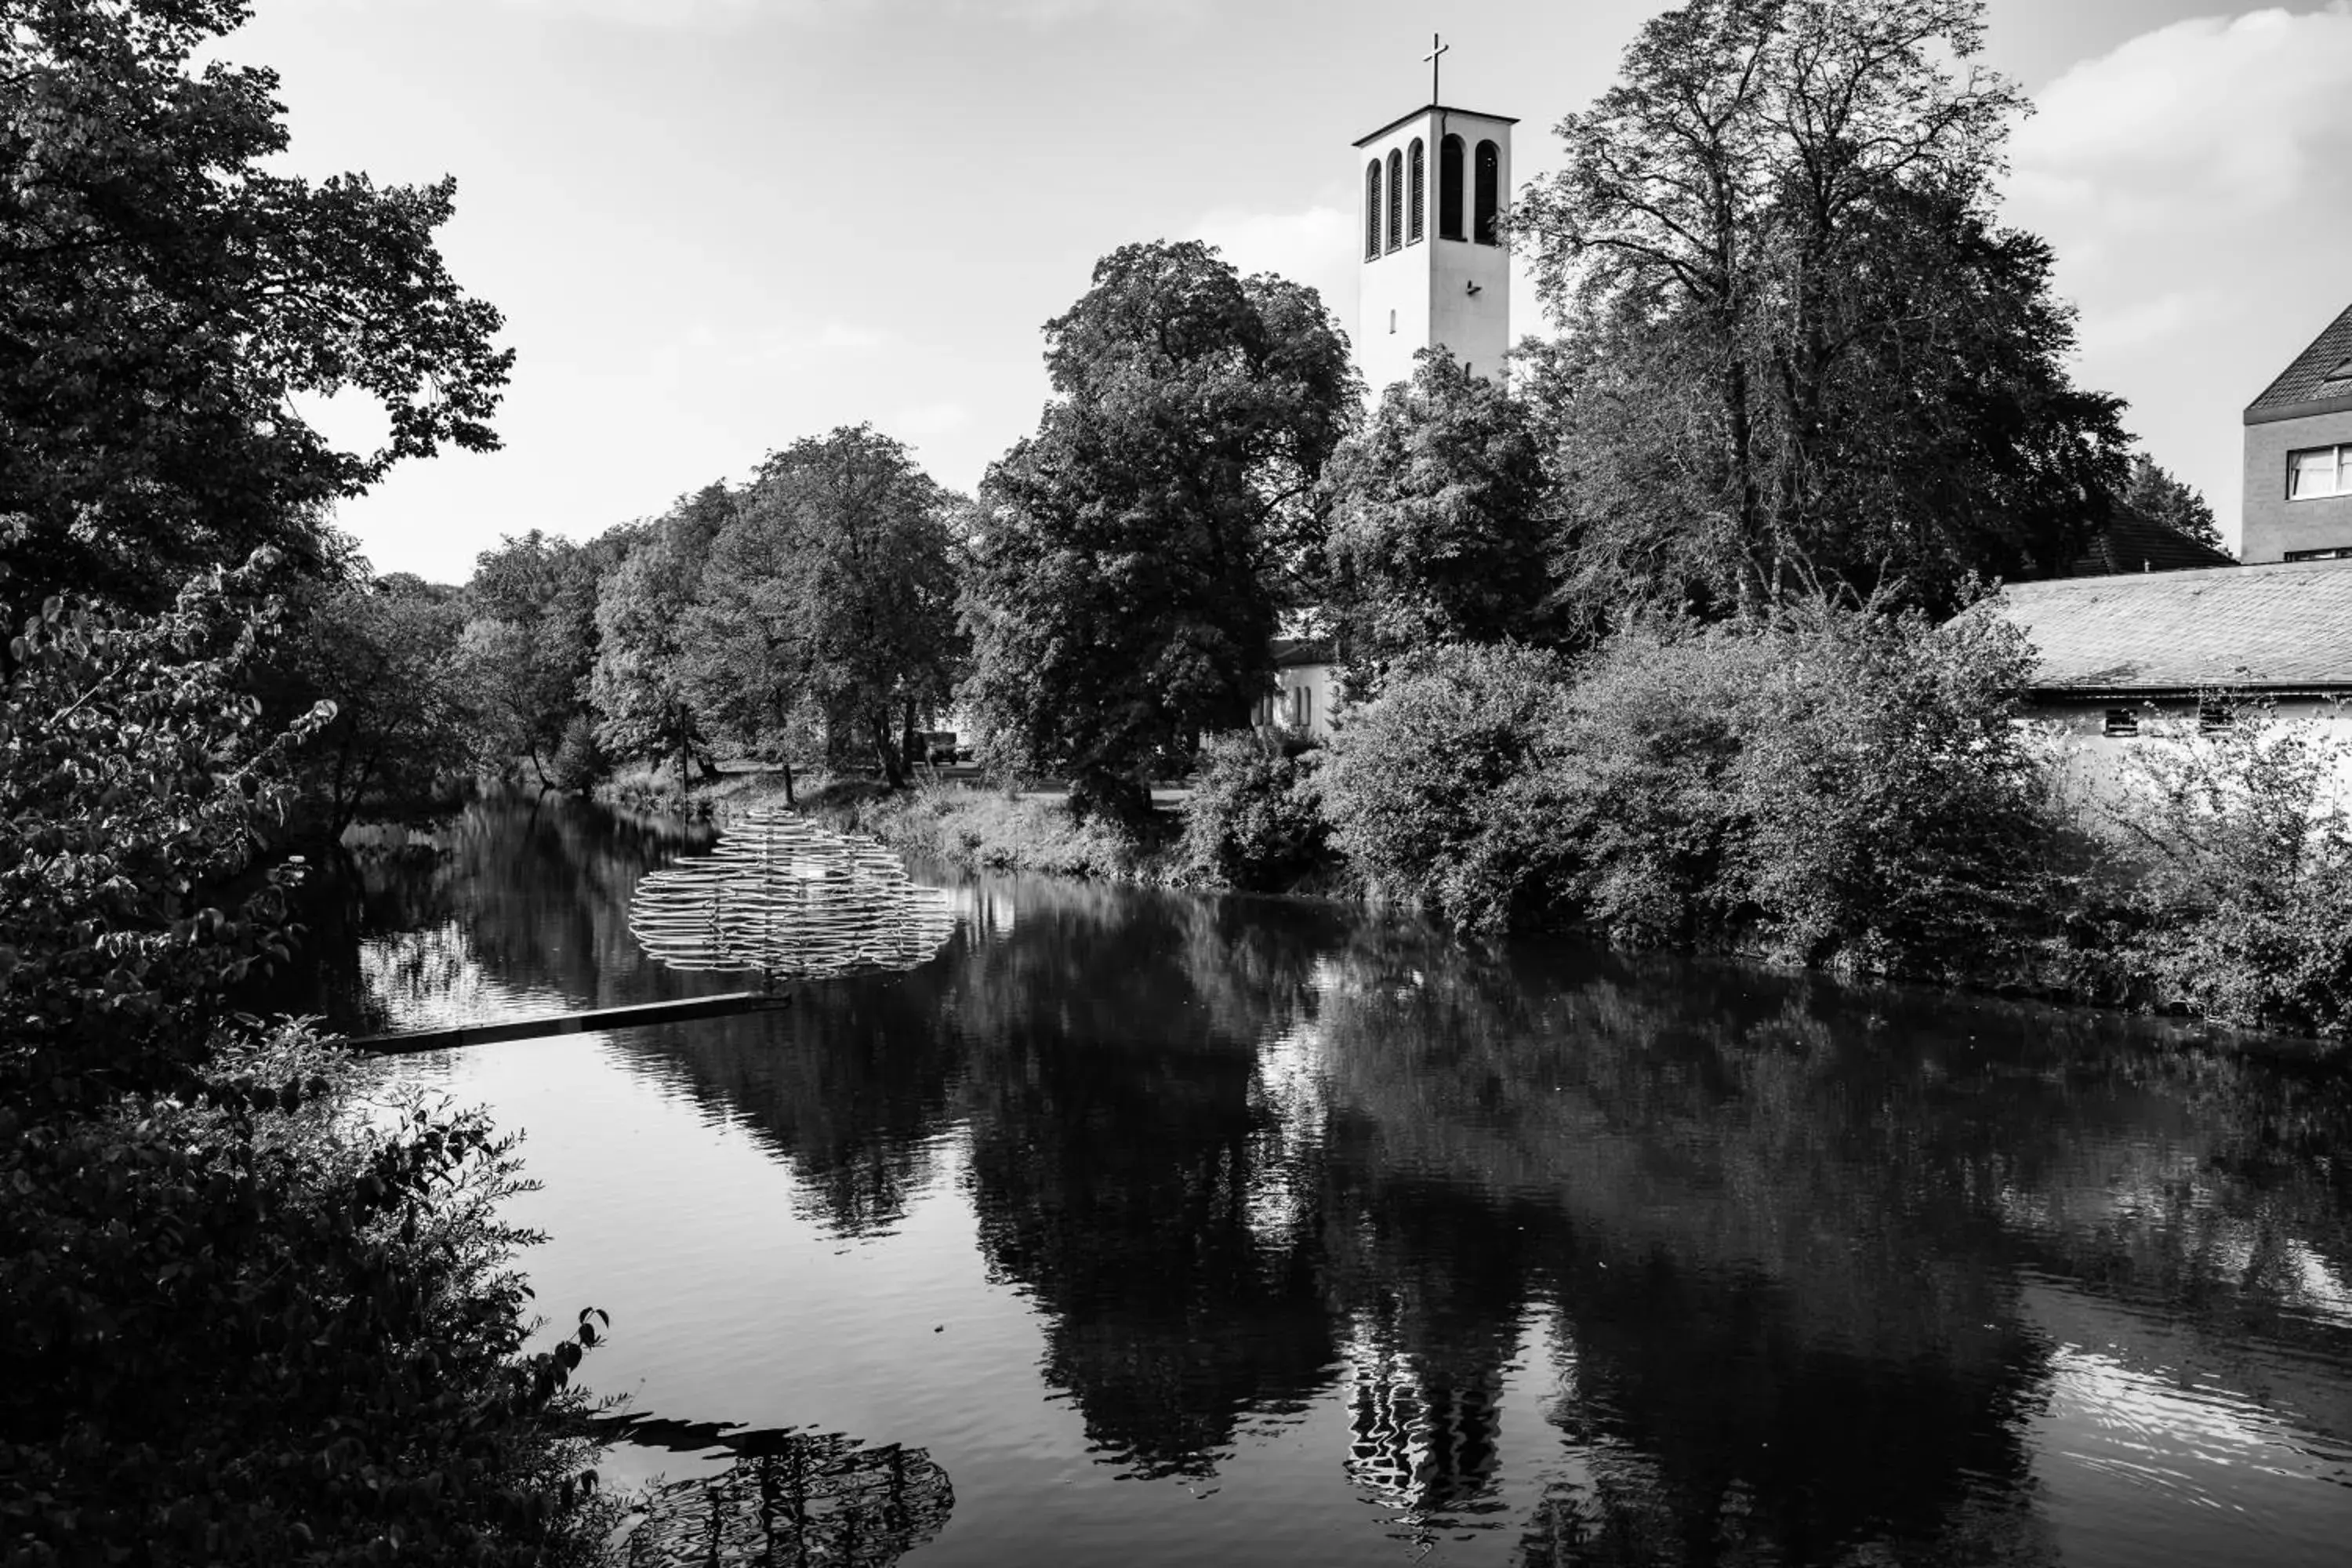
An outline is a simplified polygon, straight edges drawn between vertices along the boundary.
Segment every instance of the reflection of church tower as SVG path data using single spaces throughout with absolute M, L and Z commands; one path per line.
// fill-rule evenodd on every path
M 1347 1352 L 1353 1367 L 1348 1473 L 1375 1499 L 1401 1511 L 1409 1525 L 1464 1510 L 1491 1493 L 1499 1460 L 1501 1378 L 1499 1369 L 1489 1364 L 1460 1365 L 1403 1348 L 1395 1302 L 1385 1312 L 1360 1314 Z
M 1432 101 L 1356 142 L 1363 251 L 1355 348 L 1367 385 L 1373 394 L 1411 375 L 1418 349 L 1444 346 L 1477 374 L 1499 379 L 1509 342 L 1508 261 L 1499 231 L 1510 188 L 1510 134 L 1515 120 L 1445 107 L 1437 96 L 1437 59 L 1448 47 L 1433 40 Z

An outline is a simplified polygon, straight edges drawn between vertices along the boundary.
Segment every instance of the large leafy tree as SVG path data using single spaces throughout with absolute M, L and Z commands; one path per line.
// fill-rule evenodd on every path
M 614 755 L 676 760 L 682 787 L 691 761 L 706 777 L 716 776 L 709 726 L 694 700 L 690 681 L 688 612 L 697 601 L 711 544 L 733 515 L 738 498 L 722 483 L 714 483 L 677 501 L 669 512 L 620 542 L 625 553 L 600 583 L 596 612 L 598 649 L 589 688 L 599 742 Z
M 452 211 L 454 184 L 380 187 L 358 174 L 312 183 L 268 167 L 288 143 L 272 71 L 195 59 L 248 15 L 246 0 L 0 0 L 0 548 L 31 600 L 59 584 L 159 605 L 189 570 L 242 561 L 257 545 L 275 544 L 296 569 L 322 553 L 321 522 L 331 501 L 361 492 L 398 459 L 498 444 L 488 425 L 512 358 L 492 343 L 501 318 L 452 280 L 433 239 Z M 383 409 L 388 435 L 374 451 L 339 451 L 299 416 L 296 398 L 352 391 Z
M 1528 405 L 1442 351 L 1423 351 L 1412 379 L 1389 388 L 1366 425 L 1340 443 L 1324 481 L 1330 504 L 1328 599 L 1355 695 L 1373 696 L 1394 661 L 1437 643 L 1544 640 L 1554 629 L 1547 555 L 1555 497 L 1547 468 L 1539 426 Z
M 962 644 L 955 614 L 956 582 L 948 518 L 955 500 L 922 472 L 904 446 L 862 425 L 801 440 L 772 455 L 713 543 L 688 644 L 706 708 L 726 716 L 743 738 L 773 742 L 786 736 L 808 710 L 823 715 L 837 735 L 870 751 L 894 788 L 908 778 L 917 720 L 949 700 L 960 669 Z
M 1271 679 L 1268 646 L 1282 609 L 1302 599 L 1321 540 L 1315 486 L 1358 401 L 1345 342 L 1315 290 L 1268 274 L 1245 279 L 1200 242 L 1128 245 L 1097 262 L 1089 291 L 1045 328 L 1053 392 L 1035 435 L 1017 444 L 986 476 L 964 605 L 976 665 L 968 688 L 996 747 L 1022 766 L 1066 773 L 1077 809 L 1145 817 L 1152 767 L 1190 750 L 1202 731 L 1242 725 Z
M 1759 613 L 1795 591 L 1831 582 L 1942 606 L 1970 572 L 2017 575 L 2070 560 L 2122 477 L 2116 403 L 2071 384 L 2072 312 L 2051 294 L 2049 247 L 1996 221 L 1995 185 L 2005 127 L 2024 104 L 2011 84 L 1979 66 L 1982 0 L 1692 0 L 1648 24 L 1625 56 L 1620 79 L 1591 109 L 1560 122 L 1565 166 L 1530 189 L 1513 221 L 1562 338 L 1539 377 L 1559 422 L 1575 507 L 1564 541 L 1570 585 L 1597 604 L 1666 598 Z
M 543 786 L 569 733 L 587 712 L 587 689 L 597 650 L 597 584 L 604 570 L 618 563 L 614 548 L 595 541 L 584 546 L 535 529 L 478 555 L 475 574 L 467 589 L 467 613 L 458 659 L 482 750 L 497 758 L 528 758 Z

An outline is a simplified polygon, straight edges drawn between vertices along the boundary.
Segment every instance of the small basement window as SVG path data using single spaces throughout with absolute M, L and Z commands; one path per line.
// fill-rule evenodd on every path
M 2296 450 L 2288 454 L 2288 500 L 2304 500 L 2352 495 L 2352 444 Z
M 2105 710 L 2102 732 L 2106 736 L 2116 738 L 2136 738 L 2139 733 L 2139 712 L 2133 708 L 2112 708 Z

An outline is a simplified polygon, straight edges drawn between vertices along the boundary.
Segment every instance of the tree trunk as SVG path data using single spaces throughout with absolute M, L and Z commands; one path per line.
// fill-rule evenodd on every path
M 787 760 L 782 763 L 785 803 L 788 809 L 796 808 L 793 774 L 791 763 Z
M 901 758 L 890 743 L 887 712 L 878 711 L 868 715 L 867 723 L 872 743 L 884 773 L 887 786 L 894 791 L 903 788 L 906 783 L 905 771 Z

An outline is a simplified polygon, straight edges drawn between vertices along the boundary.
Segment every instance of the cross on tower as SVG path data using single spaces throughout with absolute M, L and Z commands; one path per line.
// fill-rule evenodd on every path
M 1450 46 L 1444 43 L 1439 34 L 1433 33 L 1433 51 L 1423 58 L 1433 68 L 1431 103 L 1435 104 L 1443 101 L 1439 90 L 1440 72 L 1440 57 L 1450 50 Z

